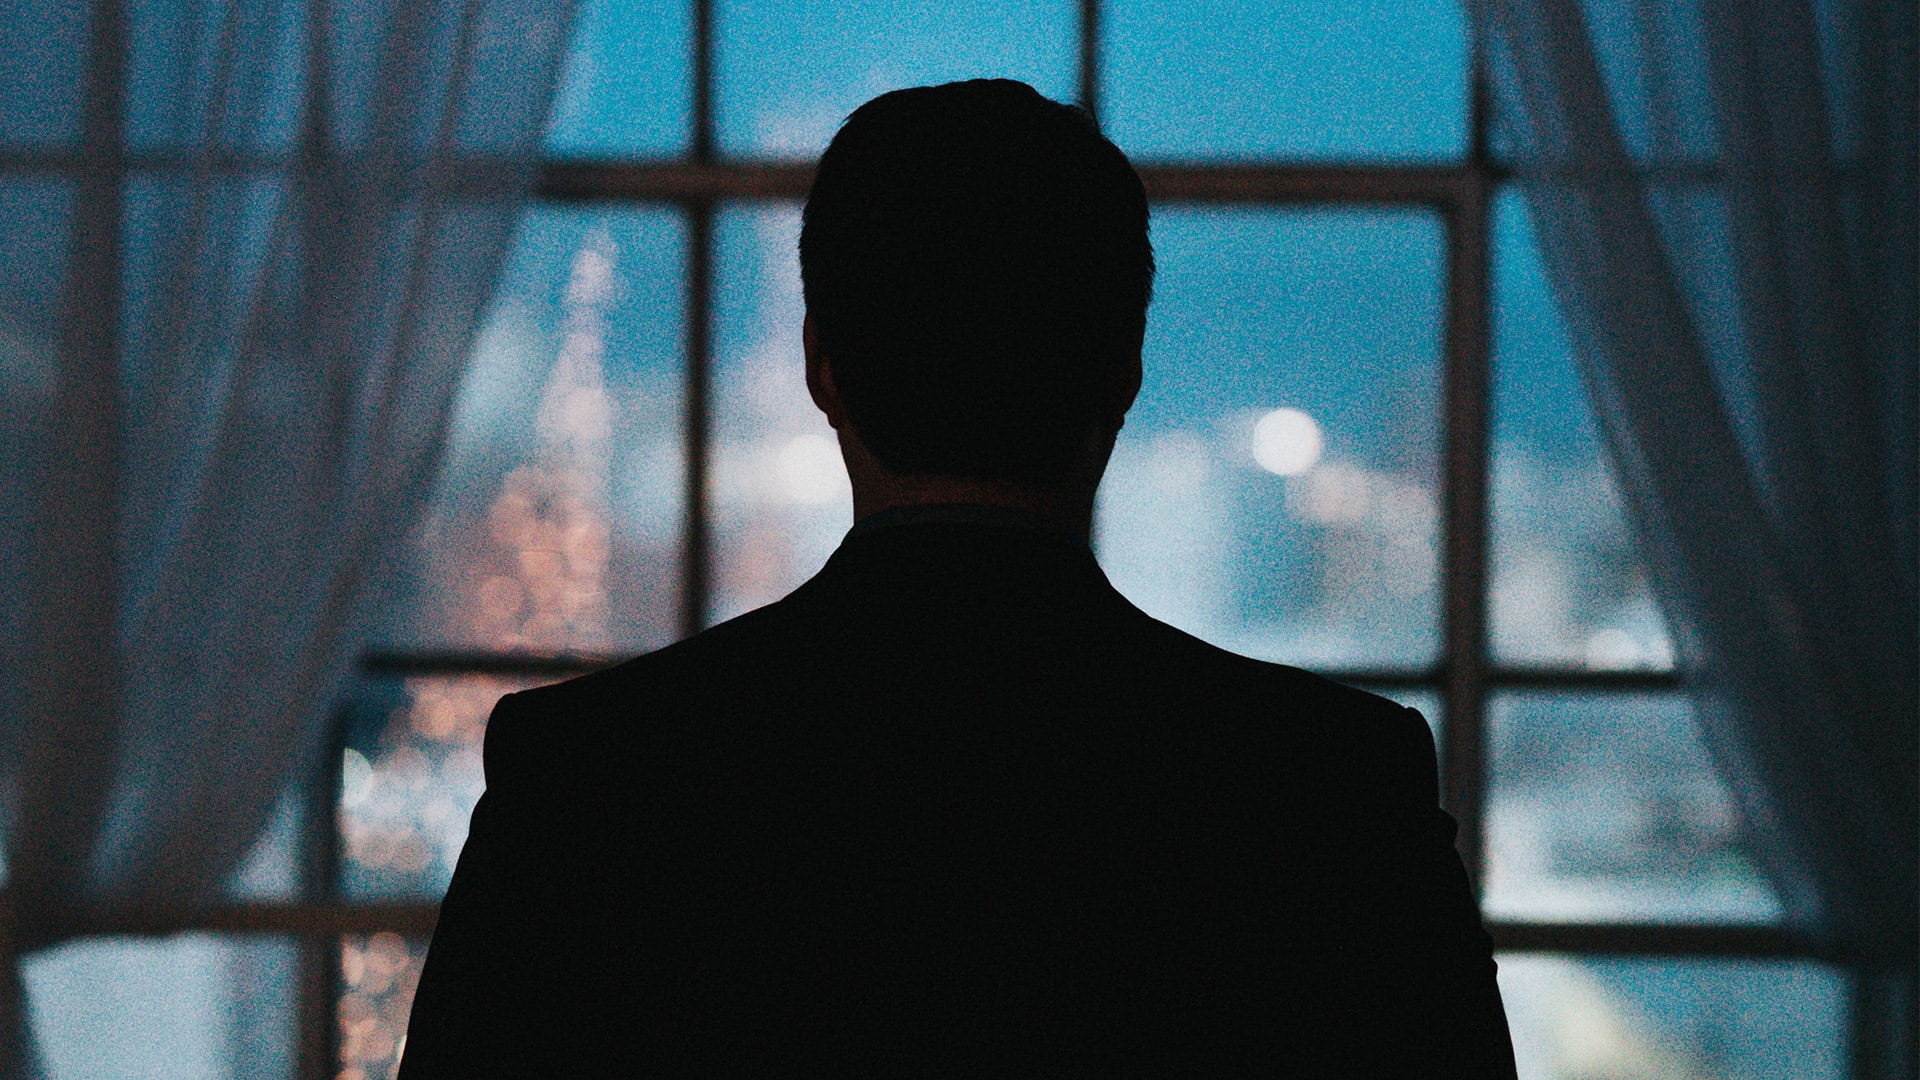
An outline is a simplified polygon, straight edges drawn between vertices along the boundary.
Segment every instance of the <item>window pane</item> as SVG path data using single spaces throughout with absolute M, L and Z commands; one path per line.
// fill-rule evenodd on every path
M 1523 200 L 1510 190 L 1496 201 L 1493 229 L 1493 413 L 1490 616 L 1492 651 L 1499 662 L 1526 664 L 1565 664 L 1600 669 L 1670 669 L 1674 650 L 1652 593 L 1606 448 L 1602 442 L 1545 274 Z
M 819 570 L 852 523 L 851 491 L 833 432 L 806 392 L 801 336 L 803 309 L 797 259 L 798 207 L 784 204 L 770 209 L 729 209 L 716 222 L 712 499 L 714 528 L 711 621 L 721 621 L 778 599 Z
M 1489 719 L 1491 773 L 1487 815 L 1488 859 L 1483 909 L 1490 917 L 1511 919 L 1766 922 L 1781 918 L 1780 903 L 1752 860 L 1734 804 L 1700 742 L 1693 711 L 1685 697 L 1672 694 L 1504 693 L 1492 698 Z
M 142 403 L 125 418 L 123 455 L 130 461 L 171 463 L 124 472 L 121 529 L 127 551 L 156 554 L 170 549 L 182 524 L 174 508 L 195 482 L 202 455 L 213 456 L 219 425 L 208 422 L 220 412 L 207 399 L 183 392 L 180 386 L 217 387 L 240 381 L 237 365 L 242 350 L 257 340 L 278 216 L 284 209 L 289 184 L 273 174 L 199 174 L 168 172 L 135 172 L 127 178 L 123 203 L 121 376 L 125 401 Z M 170 387 L 158 381 L 180 380 Z
M 127 70 L 125 132 L 128 146 L 142 150 L 202 148 L 275 155 L 291 153 L 298 136 L 307 70 L 304 52 L 309 16 L 305 5 L 294 3 L 179 3 L 174 0 L 129 0 L 130 55 Z
M 546 148 L 558 156 L 609 157 L 668 156 L 686 151 L 692 130 L 691 2 L 637 3 L 630 0 L 587 0 L 578 10 L 570 51 L 559 85 Z
M 0 53 L 0 147 L 11 149 L 69 144 L 79 141 L 91 6 L 62 0 L 18 0 L 0 6 L 0 40 L 8 44 Z
M 348 704 L 347 745 L 343 755 L 339 818 L 341 831 L 340 891 L 349 899 L 438 898 L 446 889 L 467 834 L 470 816 L 485 785 L 481 753 L 487 719 L 500 696 L 547 680 L 505 679 L 486 676 L 460 676 L 368 681 Z
M 1160 270 L 1147 333 L 1145 385 L 1120 437 L 1100 498 L 1097 548 L 1113 583 L 1147 612 L 1231 650 L 1266 659 L 1335 667 L 1410 668 L 1430 664 L 1437 655 L 1437 515 L 1443 235 L 1438 217 L 1423 211 L 1161 209 L 1154 216 L 1154 238 Z
M 403 1049 L 411 1007 L 427 951 L 427 940 L 406 938 L 390 931 L 366 935 L 347 935 L 341 942 L 341 983 L 338 1010 L 339 1036 L 339 1080 L 385 1080 L 395 1074 Z
M 1458 0 L 1366 0 L 1336 4 L 1302 0 L 1262 4 L 1245 0 L 1112 0 L 1103 6 L 1100 61 L 1102 114 L 1110 134 L 1125 151 L 1150 159 L 1268 157 L 1424 160 L 1461 157 L 1466 152 L 1468 125 L 1468 40 L 1465 14 Z
M 69 225 L 73 210 L 73 188 L 68 180 L 0 173 L 0 219 L 8 223 L 0 232 L 0 550 L 16 555 L 0 562 L 0 611 L 16 614 L 0 620 L 0 716 L 24 716 L 29 673 L 25 668 L 27 621 L 17 615 L 28 608 L 28 561 L 16 554 L 29 551 L 39 503 L 37 477 L 42 436 L 56 384 L 61 297 L 69 246 Z M 0 27 L 8 16 L 0 11 Z
M 22 965 L 33 1039 L 49 1080 L 147 1080 L 151 1078 L 241 1078 L 294 1076 L 297 1050 L 298 954 L 294 940 L 268 936 L 220 936 L 197 933 L 158 939 L 89 937 L 27 956 Z
M 304 884 L 302 871 L 308 794 L 302 785 L 294 785 L 285 792 L 248 852 L 227 882 L 224 890 L 226 897 L 242 901 L 293 901 L 301 897 Z
M 1070 0 L 977 0 L 962 4 L 861 2 L 831 3 L 824 0 L 716 0 L 715 11 L 716 124 L 720 147 L 730 155 L 810 158 L 819 154 L 846 115 L 866 100 L 890 89 L 979 77 L 1001 77 L 1025 80 L 1046 96 L 1065 101 L 1075 97 L 1077 5 Z
M 149 396 L 154 369 L 191 365 L 210 381 L 226 377 L 259 314 L 258 293 L 267 270 L 277 220 L 285 206 L 287 183 L 273 174 L 240 174 L 205 177 L 173 172 L 137 172 L 128 177 L 125 195 L 125 232 L 122 269 L 125 374 L 131 397 Z M 149 421 L 134 429 L 158 427 Z
M 0 369 L 10 380 L 34 374 L 35 384 L 51 378 L 61 292 L 69 244 L 69 219 L 72 211 L 73 185 L 67 179 L 34 174 L 0 173 L 0 213 L 4 213 L 8 228 L 0 231 L 0 325 L 6 332 Z
M 659 647 L 677 636 L 682 518 L 685 222 L 677 213 L 652 208 L 593 211 L 538 207 L 525 217 L 462 386 L 439 483 L 405 554 L 402 581 L 378 640 L 389 647 L 554 651 L 629 652 Z
M 1606 4 L 1587 0 L 1588 17 L 1584 21 L 1616 123 L 1629 151 L 1640 161 L 1712 161 L 1717 153 L 1716 113 L 1708 59 L 1707 26 L 1703 6 L 1690 0 L 1662 3 Z
M 1838 1080 L 1847 1075 L 1848 985 L 1843 975 L 1822 965 L 1793 961 L 1626 959 L 1507 954 L 1499 957 L 1501 988 L 1522 1080 L 1654 1080 L 1731 1077 L 1747 1080 Z

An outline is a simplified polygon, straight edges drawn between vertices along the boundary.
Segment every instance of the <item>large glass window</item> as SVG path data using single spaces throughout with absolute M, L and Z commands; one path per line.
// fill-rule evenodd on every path
M 1419 707 L 1439 734 L 1444 796 L 1496 942 L 1523 1077 L 1836 1077 L 1846 1067 L 1851 979 L 1782 926 L 1781 906 L 1690 708 L 1670 635 L 1519 193 L 1501 187 L 1464 1 L 1004 0 L 968 4 L 584 0 L 554 105 L 540 195 L 526 210 L 467 367 L 434 495 L 395 560 L 399 572 L 358 685 L 341 706 L 323 769 L 281 815 L 231 892 L 237 906 L 183 937 L 102 937 L 42 954 L 26 971 L 50 1075 L 200 1075 L 391 1075 L 425 944 L 483 782 L 479 753 L 498 696 L 655 648 L 783 596 L 820 567 L 851 523 L 850 493 L 832 434 L 803 391 L 796 240 L 809 166 L 850 108 L 884 89 L 968 77 L 1011 77 L 1089 105 L 1146 178 L 1161 271 L 1148 334 L 1146 380 L 1099 497 L 1095 549 L 1117 587 L 1150 612 L 1230 650 L 1321 670 Z M 0 410 L 26 415 L 49 379 L 74 176 L 49 168 L 0 174 L 7 336 L 0 339 Z M 83 21 L 45 4 L 0 73 L 63 107 L 0 114 L 0 148 L 32 152 L 73 142 Z M 138 289 L 169 239 L 138 227 L 179 185 L 158 165 L 127 179 L 127 336 L 136 342 L 170 293 Z M 168 145 L 166 92 L 199 93 L 196 75 L 141 65 L 171 28 L 136 4 L 131 125 L 140 148 Z M 238 177 L 207 220 L 227 259 L 259 258 L 258 221 L 279 192 Z M 1694 160 L 1713 137 L 1705 103 L 1700 129 L 1655 136 L 1636 128 L 1632 77 L 1617 107 L 1641 156 Z M 1714 234 L 1724 208 L 1678 184 L 1651 206 L 1663 229 Z M 0 507 L 0 541 L 24 528 L 19 508 Z M 1708 289 L 1687 300 L 1709 316 L 1728 301 Z
M 551 144 L 554 153 L 631 160 L 616 202 L 555 161 L 548 177 L 571 201 L 532 207 L 467 381 L 447 474 L 413 554 L 415 587 L 346 722 L 337 881 L 344 897 L 432 901 L 457 854 L 488 704 L 506 689 L 650 647 L 780 598 L 819 569 L 851 522 L 850 492 L 834 438 L 803 389 L 796 245 L 806 166 L 852 106 L 896 85 L 1002 75 L 1096 105 L 1105 128 L 1144 168 L 1159 269 L 1143 385 L 1097 504 L 1096 552 L 1118 588 L 1151 613 L 1232 650 L 1342 676 L 1420 707 L 1440 736 L 1446 799 L 1499 941 L 1524 1076 L 1833 1076 L 1845 1057 L 1846 979 L 1769 934 L 1782 913 L 1689 709 L 1662 614 L 1520 199 L 1479 149 L 1467 12 L 1454 0 L 1339 5 L 1017 1 L 960 7 L 710 1 L 711 56 L 699 63 L 691 15 L 598 0 L 586 7 Z M 420 938 L 417 928 L 371 926 L 339 947 L 359 1052 L 378 1058 Z M 690 171 L 649 197 L 650 160 L 665 154 Z M 1705 212 L 1680 199 L 1663 211 L 1675 229 L 1701 224 Z

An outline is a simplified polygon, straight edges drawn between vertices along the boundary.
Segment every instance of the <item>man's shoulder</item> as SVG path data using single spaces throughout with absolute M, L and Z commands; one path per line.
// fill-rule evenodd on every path
M 691 636 L 584 675 L 512 694 L 518 708 L 542 712 L 576 712 L 583 709 L 625 706 L 634 696 L 712 688 L 715 669 L 750 665 L 763 653 L 778 652 L 778 638 L 786 621 L 782 605 L 774 604 L 742 614 Z
M 513 694 L 517 707 L 534 712 L 576 715 L 598 709 L 628 710 L 639 701 L 690 694 L 706 696 L 745 685 L 731 674 L 766 669 L 769 664 L 792 666 L 814 636 L 809 629 L 809 591 L 805 586 L 781 600 L 740 614 L 684 638 L 584 675 Z
M 1328 731 L 1372 731 L 1382 728 L 1401 730 L 1411 723 L 1425 729 L 1416 711 L 1390 699 L 1299 667 L 1236 653 L 1141 613 L 1138 622 L 1144 650 L 1168 656 L 1183 678 L 1196 680 L 1195 685 L 1214 686 L 1255 704 L 1243 714 L 1254 724 L 1264 724 L 1276 718 L 1293 718 L 1313 722 Z
M 1208 726 L 1220 748 L 1243 755 L 1245 771 L 1266 776 L 1286 775 L 1313 788 L 1370 805 L 1430 806 L 1437 801 L 1436 756 L 1432 730 L 1421 712 L 1386 697 L 1301 668 L 1237 654 L 1142 615 L 1139 649 L 1171 658 L 1162 671 L 1188 690 L 1175 689 L 1171 701 L 1191 700 L 1196 706 L 1196 722 Z
M 889 692 L 926 674 L 908 665 L 873 665 L 861 652 L 887 648 L 884 631 L 844 624 L 843 611 L 796 596 L 717 625 L 697 635 L 596 673 L 503 697 L 488 730 L 487 753 L 490 785 L 500 771 L 552 774 L 576 788 L 599 768 L 689 751 L 703 754 L 765 738 L 773 716 L 795 711 L 857 707 L 882 681 Z M 1079 640 L 1052 643 L 1073 654 L 1074 684 L 1122 723 L 1182 729 L 1189 737 L 1261 769 L 1281 760 L 1323 762 L 1328 769 L 1379 777 L 1432 771 L 1432 737 L 1417 713 L 1391 700 L 1299 668 L 1235 654 L 1150 617 L 1123 601 L 1092 622 L 1079 624 Z M 928 708 L 964 707 L 973 692 L 998 705 L 989 685 L 1006 672 L 967 669 L 965 685 L 928 696 Z M 1017 674 L 1032 684 L 1059 674 L 1058 662 L 1041 661 L 1034 671 Z
M 591 774 L 595 763 L 614 764 L 637 753 L 691 719 L 691 714 L 722 694 L 738 694 L 750 686 L 769 687 L 782 681 L 775 667 L 791 665 L 796 657 L 781 647 L 784 610 L 777 604 L 754 610 L 670 645 L 574 678 L 504 695 L 497 703 L 488 724 L 485 743 L 488 785 L 493 788 L 504 775 L 528 778 L 563 766 L 572 780 Z

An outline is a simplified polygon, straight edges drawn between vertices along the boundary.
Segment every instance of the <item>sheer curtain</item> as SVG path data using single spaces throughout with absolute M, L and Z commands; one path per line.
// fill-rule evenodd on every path
M 211 901 L 267 820 L 289 777 L 315 754 L 328 704 L 350 669 L 374 585 L 434 472 L 463 359 L 529 187 L 572 15 L 565 0 L 94 0 L 31 0 L 0 16 L 13 56 L 0 62 L 0 175 L 0 394 L 0 529 L 13 557 L 0 562 L 9 629 L 0 635 L 5 779 L 14 789 L 6 885 L 15 950 L 56 941 L 102 910 Z M 17 979 L 8 1028 L 19 1033 Z
M 1485 0 L 1489 68 L 1499 112 L 1495 146 L 1515 167 L 1579 358 L 1703 708 L 1705 733 L 1761 836 L 1793 919 L 1869 962 L 1910 970 L 1915 958 L 1918 739 L 1915 549 L 1915 12 L 1910 0 Z

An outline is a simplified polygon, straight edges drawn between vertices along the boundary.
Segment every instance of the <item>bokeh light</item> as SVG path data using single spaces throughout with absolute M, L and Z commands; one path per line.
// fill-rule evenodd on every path
M 791 502 L 808 505 L 826 505 L 848 498 L 850 486 L 837 442 L 828 436 L 810 433 L 793 437 L 778 450 L 774 471 L 781 491 Z
M 342 990 L 338 1008 L 340 1062 L 336 1080 L 388 1080 L 396 1075 L 404 1052 L 410 1010 L 425 958 L 426 942 L 410 940 L 390 931 L 365 935 L 351 935 L 343 939 L 340 950 Z
M 1318 462 L 1324 450 L 1324 440 L 1318 423 L 1306 412 L 1293 408 L 1283 407 L 1269 411 L 1256 422 L 1253 433 L 1253 455 L 1256 462 L 1268 472 L 1282 476 L 1295 476 L 1306 472 Z

